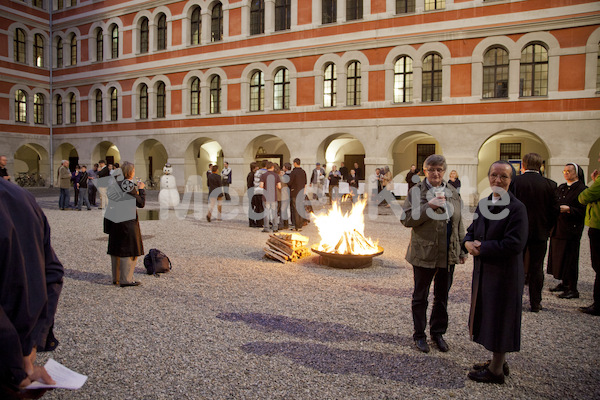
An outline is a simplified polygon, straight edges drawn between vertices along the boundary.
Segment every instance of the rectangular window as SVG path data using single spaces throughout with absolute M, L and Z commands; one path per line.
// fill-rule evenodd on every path
M 427 11 L 440 10 L 445 8 L 445 0 L 425 0 L 425 11 Z
M 500 155 L 499 159 L 507 161 L 510 160 L 521 160 L 521 143 L 500 143 Z
M 326 24 L 333 23 L 337 21 L 337 0 L 322 0 L 322 24 Z
M 414 13 L 415 11 L 415 0 L 396 0 L 396 12 L 397 14 L 410 13 Z
M 423 164 L 426 158 L 433 154 L 435 154 L 436 150 L 436 145 L 434 144 L 417 144 L 417 164 L 416 164 L 419 169 L 423 167 Z
M 362 19 L 363 17 L 363 0 L 346 0 L 346 20 L 348 21 Z

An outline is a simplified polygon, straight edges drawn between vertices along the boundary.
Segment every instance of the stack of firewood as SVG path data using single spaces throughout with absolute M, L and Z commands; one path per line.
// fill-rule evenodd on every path
M 293 262 L 308 256 L 311 254 L 310 250 L 306 246 L 309 240 L 308 237 L 295 233 L 281 233 L 269 235 L 269 237 L 264 248 L 265 256 L 271 259 L 284 263 L 287 261 Z

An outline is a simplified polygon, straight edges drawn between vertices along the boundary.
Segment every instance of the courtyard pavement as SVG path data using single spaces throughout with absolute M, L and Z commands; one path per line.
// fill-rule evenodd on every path
M 191 209 L 183 221 L 171 213 L 167 219 L 140 221 L 145 251 L 156 247 L 171 257 L 173 272 L 157 277 L 145 275 L 141 257 L 138 261 L 135 277 L 143 286 L 123 288 L 112 286 L 106 235 L 102 233 L 102 211 L 58 211 L 58 189 L 31 189 L 50 221 L 53 247 L 65 268 L 64 285 L 56 318 L 55 333 L 61 345 L 54 352 L 39 354 L 40 363 L 50 357 L 89 378 L 79 391 L 54 390 L 44 396 L 49 399 L 459 399 L 589 399 L 600 398 L 600 318 L 582 314 L 576 308 L 591 304 L 593 279 L 586 228 L 582 241 L 580 269 L 580 299 L 560 300 L 547 290 L 557 282 L 546 274 L 541 313 L 523 312 L 522 351 L 508 355 L 511 372 L 504 385 L 488 385 L 471 382 L 466 375 L 473 363 L 487 360 L 491 354 L 469 339 L 467 326 L 473 262 L 457 266 L 449 300 L 448 354 L 439 352 L 433 345 L 430 354 L 419 353 L 413 345 L 411 308 L 412 268 L 404 259 L 410 233 L 387 208 L 374 220 L 366 218 L 366 235 L 378 240 L 385 251 L 369 269 L 341 270 L 320 266 L 315 256 L 287 265 L 264 259 L 262 249 L 268 234 L 249 227 L 241 206 L 225 205 L 225 211 L 239 210 L 238 216 L 209 224 L 204 218 L 205 208 L 196 214 Z M 313 223 L 301 233 L 310 237 L 310 245 L 320 241 Z M 158 210 L 157 192 L 149 191 L 146 209 Z M 528 310 L 527 288 L 522 302 Z M 471 215 L 464 215 L 466 227 Z

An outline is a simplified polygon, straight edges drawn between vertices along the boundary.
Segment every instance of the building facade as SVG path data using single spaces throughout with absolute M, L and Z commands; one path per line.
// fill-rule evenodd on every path
M 431 153 L 445 154 L 450 169 L 456 169 L 463 183 L 463 196 L 472 203 L 485 192 L 487 168 L 495 159 L 517 160 L 532 150 L 544 156 L 546 175 L 562 183 L 563 164 L 577 161 L 587 172 L 600 167 L 596 161 L 600 148 L 600 2 L 592 0 L 228 0 L 151 1 L 1 0 L 0 60 L 2 67 L 0 82 L 0 153 L 8 156 L 10 173 L 39 172 L 50 183 L 62 159 L 89 165 L 101 159 L 134 161 L 139 178 L 157 177 L 167 161 L 171 163 L 180 188 L 204 175 L 209 163 L 228 161 L 233 170 L 233 187 L 243 193 L 249 162 L 267 158 L 282 163 L 299 156 L 308 172 L 317 161 L 327 166 L 358 163 L 368 176 L 378 166 L 389 165 L 399 184 L 412 163 L 419 164 Z

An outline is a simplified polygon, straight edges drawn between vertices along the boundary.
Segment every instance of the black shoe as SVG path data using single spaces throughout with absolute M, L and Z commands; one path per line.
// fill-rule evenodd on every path
M 590 305 L 592 306 L 584 307 L 579 307 L 579 310 L 584 313 L 587 314 L 596 316 L 600 316 L 600 309 L 598 309 L 595 305 L 595 304 Z
M 437 335 L 432 335 L 432 339 L 433 341 L 441 352 L 448 352 L 449 350 L 448 344 L 446 342 L 441 334 Z
M 478 371 L 488 367 L 491 362 L 491 360 L 489 360 L 484 363 L 480 363 L 474 364 L 472 368 L 474 371 Z M 509 376 L 510 372 L 509 367 L 507 362 L 505 361 L 503 365 L 503 372 L 505 376 Z
M 141 285 L 141 282 L 135 281 L 134 282 L 126 283 L 122 283 L 121 282 L 120 287 L 124 287 L 137 286 Z
M 207 215 L 206 214 L 206 218 L 209 223 L 211 222 L 211 216 Z
M 550 292 L 556 292 L 565 291 L 568 289 L 561 283 L 558 284 L 558 285 L 554 287 L 549 289 Z
M 469 371 L 468 378 L 474 381 L 484 383 L 489 383 L 504 384 L 505 380 L 504 374 L 495 375 L 490 371 L 487 366 L 480 370 Z
M 569 290 L 557 296 L 562 299 L 570 299 L 579 298 L 579 292 L 574 290 Z
M 537 313 L 543 309 L 544 308 L 540 305 L 532 305 L 530 308 L 530 312 L 532 312 Z
M 418 350 L 425 353 L 429 353 L 430 352 L 430 348 L 425 338 L 421 339 L 415 339 L 414 341 L 416 346 Z

